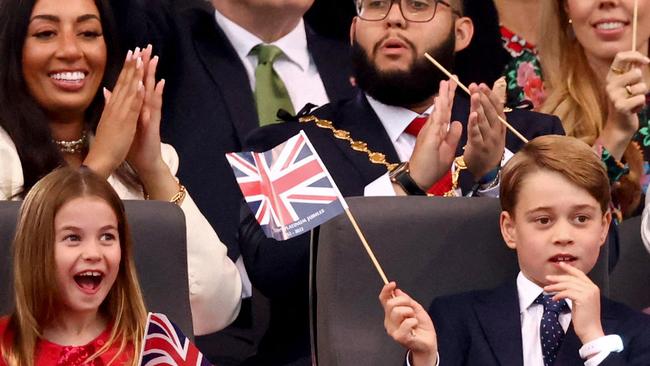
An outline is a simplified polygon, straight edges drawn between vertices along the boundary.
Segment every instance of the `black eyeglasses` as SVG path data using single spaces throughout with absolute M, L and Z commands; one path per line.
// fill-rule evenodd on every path
M 401 13 L 405 20 L 412 22 L 427 22 L 434 19 L 438 5 L 441 4 L 451 9 L 452 13 L 458 16 L 463 16 L 460 12 L 452 7 L 449 2 L 441 0 L 357 0 L 357 13 L 360 18 L 367 21 L 380 21 L 385 19 L 388 15 L 394 2 L 398 3 Z

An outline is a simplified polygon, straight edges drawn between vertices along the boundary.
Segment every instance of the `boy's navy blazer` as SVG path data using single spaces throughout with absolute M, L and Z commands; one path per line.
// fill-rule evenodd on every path
M 488 366 L 523 366 L 523 357 L 520 312 L 516 283 L 511 281 L 493 290 L 468 292 L 463 294 L 443 297 L 434 300 L 429 310 L 436 331 L 441 365 Z M 605 334 L 617 334 L 623 339 L 624 349 L 621 353 L 612 353 L 599 365 L 604 366 L 645 366 L 650 365 L 650 316 L 633 310 L 624 305 L 602 297 L 601 302 L 601 320 Z M 578 352 L 582 344 L 570 324 L 554 365 L 559 366 L 578 366 L 585 365 Z
M 221 239 L 229 248 L 231 259 L 239 255 L 235 237 L 239 220 L 239 210 L 242 196 L 224 154 L 228 152 L 241 151 L 246 136 L 259 125 L 254 98 L 245 68 L 230 42 L 215 20 L 215 11 L 208 0 L 113 0 L 111 3 L 127 47 L 144 46 L 149 43 L 153 44 L 155 54 L 160 56 L 159 76 L 166 79 L 161 130 L 163 141 L 172 144 L 180 157 L 178 176 Z M 324 38 L 306 27 L 308 49 L 315 62 L 329 99 L 334 100 L 352 97 L 354 88 L 350 85 L 349 47 L 346 43 Z

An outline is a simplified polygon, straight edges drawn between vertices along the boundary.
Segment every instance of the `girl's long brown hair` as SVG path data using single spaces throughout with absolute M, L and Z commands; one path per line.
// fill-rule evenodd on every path
M 54 217 L 64 204 L 76 198 L 92 196 L 100 198 L 111 207 L 117 218 L 121 252 L 121 258 L 118 275 L 100 309 L 113 325 L 109 339 L 91 358 L 96 358 L 118 343 L 119 349 L 116 356 L 133 346 L 133 366 L 137 361 L 147 316 L 132 257 L 132 241 L 122 202 L 110 185 L 88 169 L 61 168 L 47 175 L 30 190 L 21 208 L 13 246 L 13 265 L 15 300 L 15 310 L 10 318 L 5 338 L 1 343 L 1 355 L 10 366 L 33 366 L 36 344 L 45 326 L 55 320 L 60 303 L 60 296 L 55 279 L 54 242 Z M 8 334 L 12 334 L 14 338 L 8 339 Z

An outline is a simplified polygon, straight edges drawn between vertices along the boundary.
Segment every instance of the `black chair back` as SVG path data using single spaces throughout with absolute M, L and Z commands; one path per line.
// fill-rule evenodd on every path
M 641 216 L 624 220 L 619 227 L 620 245 L 620 257 L 610 277 L 610 288 L 609 295 L 611 299 L 622 302 L 635 309 L 641 310 L 650 307 L 650 256 L 643 243 L 641 237 Z

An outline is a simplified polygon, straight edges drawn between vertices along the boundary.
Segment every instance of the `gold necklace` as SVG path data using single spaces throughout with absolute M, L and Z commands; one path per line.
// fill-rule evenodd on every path
M 52 140 L 57 146 L 60 152 L 64 153 L 73 154 L 81 153 L 87 146 L 88 142 L 87 133 L 84 131 L 79 139 L 70 141 L 66 140 Z

